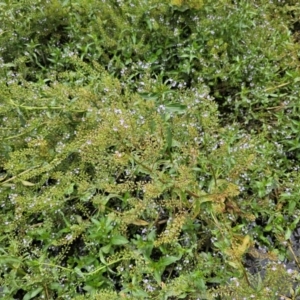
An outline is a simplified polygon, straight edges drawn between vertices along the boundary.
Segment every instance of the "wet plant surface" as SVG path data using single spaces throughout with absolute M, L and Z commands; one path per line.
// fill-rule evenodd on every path
M 299 1 L 189 1 L 181 0 L 159 1 L 50 1 L 29 0 L 0 2 L 0 227 L 0 299 L 221 299 L 300 299 L 299 271 L 300 251 L 299 101 L 300 97 L 299 44 Z

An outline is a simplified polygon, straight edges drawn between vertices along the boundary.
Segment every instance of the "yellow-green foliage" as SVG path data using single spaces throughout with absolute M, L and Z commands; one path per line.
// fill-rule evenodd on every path
M 230 283 L 228 285 L 217 288 L 212 295 L 215 296 L 219 296 L 223 299 L 249 299 L 254 298 L 262 300 L 277 299 L 286 295 L 292 290 L 294 277 L 296 273 L 291 270 L 287 271 L 282 264 L 270 263 L 265 269 L 262 276 L 259 272 L 258 274 L 252 275 L 248 272 L 248 282 L 244 277 L 243 279 L 233 278 L 230 279 Z
M 6 225 L 2 230 L 2 234 L 6 231 L 14 232 L 14 250 L 8 250 L 21 260 L 14 268 L 20 273 L 17 280 L 23 280 L 22 275 L 29 266 L 42 274 L 48 270 L 45 280 L 57 269 L 58 280 L 62 280 L 64 267 L 59 267 L 62 261 L 67 258 L 71 267 L 66 268 L 72 282 L 76 273 L 81 274 L 87 284 L 90 278 L 109 269 L 110 264 L 121 264 L 128 268 L 126 256 L 132 257 L 132 275 L 140 279 L 154 272 L 154 294 L 168 289 L 168 280 L 160 287 L 161 276 L 167 265 L 181 259 L 182 254 L 159 267 L 148 257 L 153 248 L 170 249 L 178 244 L 183 227 L 189 219 L 200 219 L 209 227 L 219 226 L 218 215 L 226 212 L 226 201 L 234 202 L 239 193 L 238 176 L 258 163 L 255 152 L 255 143 L 247 134 L 236 141 L 231 141 L 233 127 L 219 128 L 216 104 L 207 98 L 206 94 L 200 95 L 202 87 L 192 93 L 180 93 L 171 105 L 156 104 L 153 100 L 145 101 L 137 95 L 121 89 L 120 83 L 111 77 L 96 63 L 93 69 L 74 56 L 72 60 L 79 74 L 91 79 L 80 85 L 68 80 L 64 85 L 54 80 L 47 88 L 32 84 L 26 87 L 15 84 L 2 87 L 7 105 L 2 108 L 2 113 L 8 113 L 12 122 L 2 123 L 2 145 L 9 147 L 10 151 L 3 151 L 2 164 L 5 175 L 1 181 L 1 195 L 8 195 L 2 201 L 2 217 Z M 94 256 L 85 268 L 86 272 L 74 270 L 68 253 L 81 238 Z M 153 236 L 146 252 L 126 246 L 132 236 L 132 225 L 139 226 L 146 232 L 161 228 L 166 223 L 165 227 L 161 233 Z M 227 236 L 228 246 L 223 249 L 229 264 L 237 266 L 236 262 L 247 250 L 247 246 L 237 253 L 236 238 L 229 233 L 230 221 L 227 227 L 220 229 L 220 234 Z M 43 250 L 61 247 L 56 258 L 37 251 L 35 259 L 30 252 L 36 239 L 44 243 Z M 197 180 L 200 171 L 210 175 L 211 179 L 206 191 Z M 127 254 L 113 258 L 121 245 Z M 97 92 L 90 88 L 97 81 Z M 30 275 L 30 286 L 37 280 Z M 5 246 L 12 249 L 8 239 Z M 67 72 L 58 75 L 68 78 Z M 15 111 L 9 111 L 7 106 L 14 107 Z M 240 211 L 236 203 L 236 209 L 233 213 Z M 196 257 L 188 258 L 197 262 Z M 101 262 L 96 260 L 99 254 Z
M 203 5 L 203 1 L 201 0 L 192 1 L 176 0 L 172 0 L 171 3 L 173 5 L 175 5 L 181 7 L 186 5 L 191 8 L 200 9 Z
M 297 45 L 282 22 L 275 17 L 285 15 L 285 9 L 263 1 L 246 2 L 222 1 L 216 6 L 212 1 L 154 1 L 27 1 L 32 10 L 21 1 L 7 1 L 1 5 L 7 10 L 0 12 L 3 29 L 0 33 L 0 141 L 0 299 L 82 299 L 107 299 L 212 299 L 216 296 L 241 298 L 254 296 L 263 299 L 286 293 L 293 279 L 281 264 L 276 266 L 278 272 L 273 282 L 273 265 L 267 268 L 266 275 L 255 287 L 244 263 L 245 256 L 255 253 L 256 247 L 277 248 L 266 255 L 267 259 L 283 260 L 287 256 L 285 245 L 299 221 L 298 162 L 298 70 Z M 293 155 L 294 160 L 287 159 L 285 151 Z M 211 284 L 220 285 L 212 291 Z

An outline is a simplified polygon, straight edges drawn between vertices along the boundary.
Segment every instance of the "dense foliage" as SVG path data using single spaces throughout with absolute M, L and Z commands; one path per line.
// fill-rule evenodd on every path
M 300 292 L 298 269 L 297 228 L 300 218 L 299 134 L 300 80 L 299 63 L 300 43 L 300 5 L 295 1 L 164 0 L 62 1 L 23 0 L 19 1 L 0 1 L 0 221 L 0 299 L 272 299 L 295 299 Z

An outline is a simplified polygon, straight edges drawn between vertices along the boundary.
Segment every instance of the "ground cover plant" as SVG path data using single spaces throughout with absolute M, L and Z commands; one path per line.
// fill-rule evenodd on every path
M 299 30 L 300 5 L 295 1 L 186 1 L 182 0 L 162 1 L 48 1 L 30 0 L 26 1 L 0 1 L 0 208 L 0 299 L 292 299 L 299 297 L 299 243 L 297 233 L 300 216 L 299 189 L 299 91 Z

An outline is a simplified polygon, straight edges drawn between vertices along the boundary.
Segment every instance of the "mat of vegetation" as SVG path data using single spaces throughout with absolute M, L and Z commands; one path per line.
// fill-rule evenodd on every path
M 297 232 L 300 215 L 300 69 L 300 5 L 298 1 L 239 0 L 117 0 L 52 0 L 0 1 L 0 294 L 1 299 L 269 299 L 299 299 L 300 289 L 298 269 L 299 239 Z

